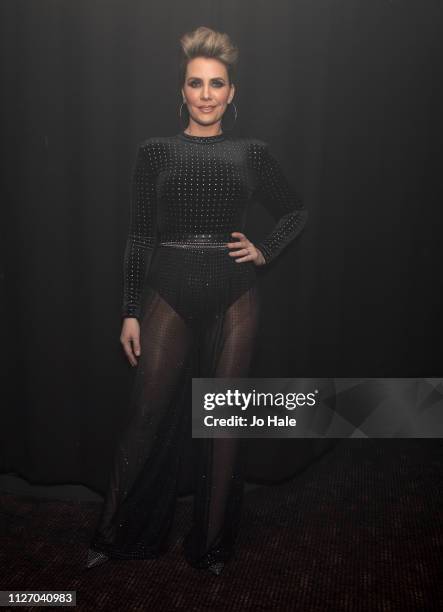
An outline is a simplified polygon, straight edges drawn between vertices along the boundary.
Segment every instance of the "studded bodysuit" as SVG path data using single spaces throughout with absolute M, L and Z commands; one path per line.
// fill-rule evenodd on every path
M 139 320 L 141 354 L 138 361 L 131 403 L 131 418 L 118 443 L 105 502 L 91 547 L 116 558 L 150 558 L 159 556 L 166 548 L 166 540 L 171 527 L 184 448 L 192 437 L 189 402 L 184 391 L 192 377 L 248 377 L 257 329 L 259 300 L 256 284 L 256 265 L 251 261 L 239 262 L 229 254 L 228 242 L 236 242 L 231 232 L 243 232 L 251 203 L 259 200 L 277 221 L 272 231 L 256 245 L 268 265 L 303 230 L 308 214 L 264 141 L 222 134 L 205 138 L 180 132 L 174 136 L 150 138 L 139 144 L 132 176 L 129 230 L 123 260 L 123 294 L 122 317 L 133 317 Z M 185 557 L 192 566 L 202 568 L 231 557 L 239 525 L 243 491 L 241 439 L 237 438 L 192 439 L 194 454 L 194 507 L 191 527 L 183 542 Z

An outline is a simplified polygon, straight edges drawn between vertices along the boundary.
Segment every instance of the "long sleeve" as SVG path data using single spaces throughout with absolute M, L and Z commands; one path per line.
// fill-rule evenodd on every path
M 122 318 L 131 317 L 139 318 L 140 314 L 142 289 L 146 271 L 155 246 L 156 230 L 156 174 L 153 156 L 148 143 L 144 142 L 139 145 L 134 166 L 132 172 L 129 227 L 123 259 L 123 289 Z
M 272 231 L 256 246 L 262 253 L 267 264 L 277 257 L 285 247 L 299 235 L 306 224 L 308 212 L 288 181 L 279 163 L 269 150 L 268 144 L 263 142 L 260 159 L 259 172 L 258 198 L 264 206 L 277 222 Z

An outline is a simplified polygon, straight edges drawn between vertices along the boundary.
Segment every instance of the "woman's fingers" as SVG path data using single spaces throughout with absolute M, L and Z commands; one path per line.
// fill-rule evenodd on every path
M 266 263 L 262 253 L 256 248 L 254 244 L 245 237 L 245 238 L 237 242 L 231 243 L 227 243 L 227 246 L 231 248 L 236 248 L 236 250 L 232 250 L 228 253 L 230 257 L 235 257 L 235 262 L 238 263 L 252 261 L 258 266 L 263 265 Z M 243 236 L 244 234 L 237 233 Z
M 231 235 L 235 237 L 237 237 L 241 239 L 246 239 L 246 235 L 240 232 L 232 232 Z
M 243 248 L 243 249 L 232 252 L 232 250 L 229 254 L 229 256 L 236 257 L 236 261 L 241 261 L 246 260 L 245 257 L 246 256 L 248 260 L 254 258 L 248 249 L 249 248 Z
M 126 339 L 123 343 L 123 345 L 124 351 L 129 361 L 132 366 L 136 366 L 137 365 L 137 361 L 134 355 L 132 344 L 132 342 L 130 339 Z
M 232 250 L 228 253 L 230 257 L 235 257 L 236 263 L 250 261 L 254 260 L 255 256 L 254 252 L 255 248 L 254 246 L 247 238 L 244 233 L 238 232 L 233 232 L 231 235 L 240 239 L 238 241 L 226 243 L 230 249 L 236 249 Z
M 249 255 L 242 257 L 238 257 L 235 261 L 237 262 L 235 263 L 241 262 L 252 261 L 254 260 L 254 256 L 250 254 L 247 254 Z
M 135 337 L 132 339 L 133 351 L 136 356 L 140 356 L 140 346 L 139 337 Z
M 227 246 L 231 249 L 236 249 L 233 251 L 231 250 L 229 253 L 230 256 L 237 257 L 241 255 L 248 255 L 249 251 L 248 252 L 247 248 L 253 246 L 252 244 L 243 233 L 239 232 L 232 232 L 232 236 L 240 238 L 234 242 L 227 243 Z
M 246 236 L 243 233 L 239 232 L 232 232 L 231 235 L 238 238 L 236 241 L 227 243 L 228 248 L 229 247 L 242 248 L 247 247 L 250 243 Z
M 125 353 L 131 365 L 136 367 L 137 361 L 136 357 L 140 356 L 141 351 L 140 348 L 140 335 L 139 324 L 137 320 L 127 318 L 124 322 L 120 339 Z
M 245 240 L 241 240 L 239 241 L 227 243 L 227 246 L 230 248 L 244 248 L 248 246 L 249 242 Z

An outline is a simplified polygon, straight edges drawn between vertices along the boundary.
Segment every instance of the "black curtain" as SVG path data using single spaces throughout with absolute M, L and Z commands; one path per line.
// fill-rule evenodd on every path
M 440 376 L 442 330 L 441 211 L 441 6 L 440 2 L 324 0 L 133 1 L 4 0 L 1 4 L 2 156 L 2 258 L 3 406 L 1 416 L 0 471 L 16 473 L 35 483 L 82 483 L 103 493 L 114 444 L 127 415 L 125 411 L 134 374 L 119 344 L 123 251 L 129 217 L 129 180 L 137 144 L 150 136 L 176 134 L 181 128 L 178 113 L 181 98 L 178 77 L 179 36 L 203 24 L 229 33 L 240 48 L 236 101 L 238 113 L 234 134 L 259 137 L 269 143 L 311 213 L 305 232 L 259 277 L 264 307 L 253 377 Z M 289 475 L 325 446 L 322 440 L 256 440 L 250 443 L 249 479 L 270 483 Z M 257 205 L 247 235 L 256 240 L 271 228 L 273 220 Z

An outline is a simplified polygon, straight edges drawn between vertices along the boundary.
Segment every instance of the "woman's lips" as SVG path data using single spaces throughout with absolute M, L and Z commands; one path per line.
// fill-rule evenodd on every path
M 213 111 L 215 107 L 210 106 L 208 107 L 199 107 L 199 111 L 200 110 L 203 112 L 208 113 Z

